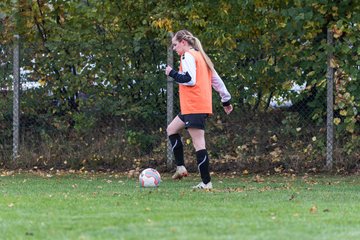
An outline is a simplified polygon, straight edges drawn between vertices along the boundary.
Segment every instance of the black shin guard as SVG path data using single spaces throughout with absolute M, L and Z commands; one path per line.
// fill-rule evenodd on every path
M 174 154 L 175 161 L 177 166 L 181 166 L 184 165 L 184 157 L 183 148 L 183 144 L 181 140 L 181 136 L 178 134 L 172 134 L 174 135 L 170 135 L 169 138 L 172 148 L 172 150 Z
M 210 182 L 211 180 L 210 174 L 209 171 L 209 159 L 208 154 L 206 149 L 204 149 L 196 152 L 196 155 L 198 167 L 203 183 L 206 184 Z

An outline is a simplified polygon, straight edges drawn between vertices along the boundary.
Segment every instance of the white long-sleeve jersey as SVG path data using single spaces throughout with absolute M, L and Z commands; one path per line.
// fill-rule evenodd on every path
M 196 66 L 195 59 L 190 53 L 186 52 L 185 52 L 182 57 L 182 72 L 179 72 L 179 73 L 178 77 L 174 77 L 175 81 L 179 83 L 180 84 L 188 86 L 194 86 L 196 83 Z M 221 102 L 224 103 L 229 102 L 231 98 L 231 96 L 226 87 L 223 81 L 215 69 L 212 72 L 212 78 L 211 76 L 212 85 L 213 89 L 217 92 L 218 92 L 221 98 Z

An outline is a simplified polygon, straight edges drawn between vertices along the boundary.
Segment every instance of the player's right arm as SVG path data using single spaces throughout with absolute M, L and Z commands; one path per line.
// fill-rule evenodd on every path
M 189 53 L 185 52 L 181 60 L 182 68 L 182 72 L 178 72 L 172 69 L 170 70 L 169 75 L 171 77 L 178 83 L 183 85 L 190 86 L 194 86 L 196 83 L 196 67 L 195 58 Z

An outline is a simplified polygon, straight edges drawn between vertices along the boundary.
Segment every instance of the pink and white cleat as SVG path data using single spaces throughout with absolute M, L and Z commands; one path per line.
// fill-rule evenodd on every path
M 172 179 L 176 180 L 177 179 L 179 180 L 183 178 L 183 177 L 187 177 L 188 176 L 188 172 L 185 167 L 186 166 L 177 166 L 175 174 L 172 177 Z

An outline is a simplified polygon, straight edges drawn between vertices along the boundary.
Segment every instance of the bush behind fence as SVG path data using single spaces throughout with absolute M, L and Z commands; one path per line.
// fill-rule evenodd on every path
M 166 128 L 167 104 L 166 77 L 163 70 L 167 58 L 166 51 L 167 46 L 160 41 L 153 40 L 140 43 L 143 47 L 125 54 L 108 50 L 103 46 L 93 46 L 89 43 L 49 43 L 45 46 L 27 42 L 21 44 L 20 64 L 21 68 L 20 115 L 20 124 L 19 128 L 20 144 L 17 158 L 13 160 L 13 59 L 12 47 L 2 46 L 4 57 L 1 64 L 0 139 L 0 164 L 5 167 L 87 169 L 113 169 L 126 170 L 152 166 L 168 170 Z M 207 123 L 206 139 L 214 171 L 245 172 L 317 171 L 323 169 L 326 163 L 327 130 L 326 121 L 326 89 L 309 85 L 300 91 L 291 91 L 285 99 L 274 93 L 262 93 L 259 86 L 245 86 L 241 80 L 227 76 L 222 76 L 233 97 L 234 112 L 227 117 L 222 111 L 219 98 L 214 91 L 214 114 Z M 353 171 L 358 169 L 360 163 L 359 122 L 355 122 L 354 130 L 349 132 L 340 124 L 335 126 L 335 139 L 333 149 L 334 169 L 338 171 Z M 195 162 L 190 136 L 185 133 L 184 138 L 186 162 Z M 174 97 L 174 114 L 178 113 L 177 91 L 175 86 Z M 133 48 L 133 42 L 120 43 L 129 48 Z M 189 164 L 191 170 L 196 171 L 196 164 Z M 338 119 L 342 118 L 341 112 L 336 112 Z M 255 88 L 246 92 L 249 87 Z

